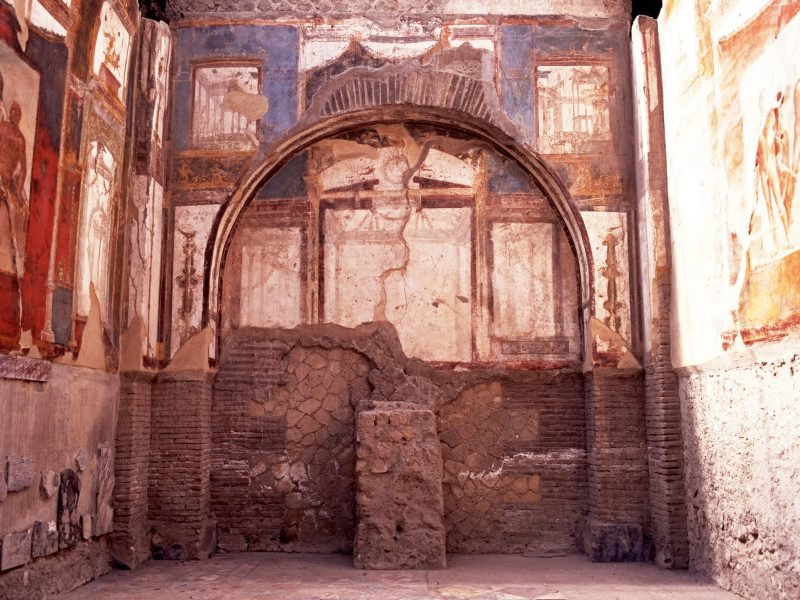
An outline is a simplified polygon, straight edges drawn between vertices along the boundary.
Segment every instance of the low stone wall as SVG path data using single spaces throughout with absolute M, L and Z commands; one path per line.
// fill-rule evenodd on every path
M 436 430 L 436 417 L 431 411 L 405 406 L 381 406 L 359 413 L 357 420 L 357 473 L 358 495 L 357 522 L 353 564 L 358 568 L 373 569 L 438 569 L 446 566 L 442 489 L 442 462 L 441 447 Z

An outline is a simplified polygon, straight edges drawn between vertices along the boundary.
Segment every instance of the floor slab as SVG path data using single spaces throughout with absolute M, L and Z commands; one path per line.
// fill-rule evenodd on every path
M 238 600 L 265 599 L 298 600 L 671 600 L 734 600 L 739 597 L 721 590 L 705 578 L 683 571 L 666 571 L 649 564 L 592 564 L 583 554 L 548 558 L 508 555 L 448 555 L 448 569 L 436 571 L 363 571 L 352 568 L 352 557 L 337 555 L 247 553 L 217 555 L 210 560 L 186 562 L 152 561 L 135 571 L 115 571 L 65 596 L 66 600 L 139 600 L 183 598 L 195 600 Z

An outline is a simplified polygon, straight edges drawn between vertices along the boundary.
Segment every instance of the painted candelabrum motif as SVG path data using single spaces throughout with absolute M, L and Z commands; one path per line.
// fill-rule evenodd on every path
M 197 248 L 195 241 L 196 231 L 179 229 L 180 234 L 184 237 L 183 246 L 183 267 L 181 273 L 175 277 L 176 284 L 181 290 L 181 304 L 178 311 L 181 319 L 181 330 L 180 343 L 183 344 L 186 340 L 197 332 L 197 327 L 191 323 L 191 317 L 194 309 L 195 295 L 196 288 L 201 284 L 202 278 L 197 272 L 195 265 L 195 255 Z

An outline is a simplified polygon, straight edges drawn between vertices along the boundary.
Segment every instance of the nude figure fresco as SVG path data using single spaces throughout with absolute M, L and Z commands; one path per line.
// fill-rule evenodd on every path
M 3 150 L 0 154 L 0 273 L 8 274 L 19 279 L 25 274 L 25 249 L 29 216 L 29 205 L 34 136 L 38 103 L 39 74 L 0 41 L 0 146 Z

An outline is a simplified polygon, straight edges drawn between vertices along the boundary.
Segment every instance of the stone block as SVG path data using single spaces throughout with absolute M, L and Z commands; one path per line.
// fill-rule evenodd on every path
M 97 470 L 95 476 L 96 486 L 94 519 L 92 535 L 99 536 L 111 532 L 113 528 L 113 509 L 111 504 L 114 486 L 113 457 L 111 449 L 107 445 L 103 445 L 98 448 Z
M 82 530 L 77 508 L 80 491 L 80 476 L 69 468 L 61 472 L 61 483 L 59 488 L 58 519 L 59 549 L 63 549 L 75 546 L 80 541 Z
M 7 489 L 11 492 L 21 490 L 33 485 L 35 473 L 33 460 L 25 457 L 13 455 L 8 457 L 7 481 Z
M 88 465 L 89 457 L 88 453 L 85 448 L 81 448 L 81 449 L 76 456 L 75 460 L 78 471 L 82 472 L 86 469 Z
M 357 568 L 374 569 L 432 569 L 445 567 L 445 532 L 443 510 L 441 446 L 437 435 L 436 416 L 429 410 L 379 409 L 361 412 L 357 418 L 357 522 L 354 552 L 354 564 Z
M 649 560 L 649 546 L 645 544 L 641 526 L 636 524 L 626 524 L 608 523 L 589 519 L 584 523 L 583 534 L 584 551 L 592 562 L 637 562 Z
M 36 521 L 32 530 L 32 543 L 31 554 L 33 558 L 37 558 L 51 554 L 58 551 L 58 531 L 56 521 L 45 522 L 41 521 Z
M 5 570 L 11 569 L 25 564 L 31 560 L 31 530 L 18 533 L 11 533 L 2 537 L 2 550 L 0 554 L 0 569 Z
M 42 472 L 41 485 L 41 491 L 47 498 L 51 498 L 58 490 L 60 485 L 60 475 L 51 470 L 47 470 L 46 472 Z

